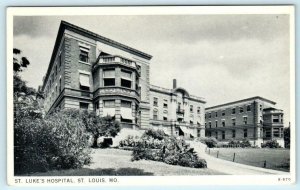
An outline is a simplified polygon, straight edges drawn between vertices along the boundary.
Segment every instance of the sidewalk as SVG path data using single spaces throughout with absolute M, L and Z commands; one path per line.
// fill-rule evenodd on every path
M 286 172 L 257 167 L 241 164 L 221 159 L 216 158 L 205 153 L 205 151 L 206 145 L 203 144 L 199 142 L 192 141 L 188 141 L 188 142 L 193 149 L 198 153 L 199 157 L 200 157 L 206 160 L 208 168 L 213 170 L 232 175 L 262 175 L 266 174 L 273 175 L 286 175 L 290 173 Z

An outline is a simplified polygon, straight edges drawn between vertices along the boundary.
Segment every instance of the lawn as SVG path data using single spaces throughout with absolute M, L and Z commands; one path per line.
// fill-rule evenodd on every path
M 233 161 L 234 154 L 235 152 L 235 162 L 259 167 L 265 167 L 271 169 L 279 170 L 284 171 L 289 171 L 289 167 L 290 153 L 289 149 L 270 149 L 264 148 L 260 149 L 256 148 L 214 148 L 208 151 L 207 149 L 207 154 L 223 159 L 231 161 Z
M 50 171 L 43 173 L 38 173 L 30 174 L 30 176 L 138 176 L 142 175 L 147 176 L 188 175 L 217 175 L 224 174 L 211 169 L 195 168 L 191 168 L 179 166 L 169 165 L 165 163 L 153 161 L 149 160 L 131 161 L 131 151 L 122 150 L 116 149 L 94 149 L 92 155 L 92 162 L 89 166 L 85 166 L 80 169 L 72 169 L 56 171 Z

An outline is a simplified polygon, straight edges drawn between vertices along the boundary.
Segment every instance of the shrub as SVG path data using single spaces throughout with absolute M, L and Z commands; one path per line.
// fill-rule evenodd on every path
M 165 131 L 159 130 L 149 129 L 151 130 L 144 131 L 146 132 L 142 135 L 145 137 L 151 137 L 155 139 L 162 140 L 165 138 L 163 137 L 169 136 L 163 132 Z
M 216 138 L 212 137 L 201 137 L 197 139 L 197 141 L 201 141 L 199 142 L 206 144 L 208 148 L 213 148 L 217 146 L 218 142 Z
M 276 140 L 270 140 L 268 141 L 264 142 L 266 143 L 262 143 L 261 147 L 264 148 L 282 148 Z
M 251 145 L 249 141 L 250 140 L 243 139 L 242 141 L 232 140 L 229 141 L 228 146 L 231 147 L 243 147 L 241 148 L 251 147 Z
M 88 145 L 88 135 L 85 130 L 85 127 L 82 122 L 81 119 L 76 116 L 77 113 L 67 112 L 62 112 L 60 113 L 56 113 L 44 119 L 36 118 L 38 119 L 27 118 L 29 117 L 18 118 L 14 126 L 14 136 L 15 134 L 14 143 L 15 147 L 14 151 L 15 155 L 15 174 L 19 174 L 37 172 L 44 172 L 53 169 L 58 169 L 79 168 L 90 162 L 91 158 L 89 149 L 87 149 Z
M 142 160 L 140 159 L 159 161 L 164 162 L 168 164 L 175 165 L 179 165 L 188 167 L 199 168 L 206 168 L 207 166 L 206 161 L 202 159 L 199 159 L 194 149 L 189 146 L 184 140 L 177 139 L 174 137 L 168 136 L 162 131 L 155 132 L 151 131 L 146 131 L 143 135 L 140 140 L 136 142 L 133 149 L 132 160 Z

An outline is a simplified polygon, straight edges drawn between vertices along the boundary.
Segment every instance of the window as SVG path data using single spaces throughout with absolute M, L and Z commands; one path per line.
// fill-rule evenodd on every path
M 246 126 L 247 123 L 247 117 L 243 117 L 243 121 Z
M 250 112 L 251 110 L 251 106 L 249 105 L 247 105 L 247 111 Z
M 158 120 L 158 111 L 159 110 L 155 109 L 153 111 L 153 120 Z
M 222 120 L 222 127 L 225 127 L 225 120 Z
M 132 72 L 125 70 L 121 69 L 121 78 L 123 78 L 129 80 L 133 80 L 131 79 L 132 77 Z
M 195 123 L 191 120 L 190 119 L 190 124 L 194 124 Z
M 216 110 L 215 115 L 215 117 L 218 117 L 218 112 Z
M 59 82 L 59 90 L 61 93 L 62 89 L 62 81 L 60 77 Z
M 222 131 L 222 138 L 224 141 L 225 137 L 225 131 Z
M 125 79 L 121 79 L 121 85 L 122 87 L 131 88 L 131 81 Z
M 107 70 L 103 70 L 103 74 L 104 86 L 115 86 L 115 70 L 113 69 L 105 69 Z
M 225 116 L 225 110 L 222 111 L 222 116 Z
M 153 100 L 153 106 L 158 106 L 158 98 L 154 97 Z
M 168 108 L 168 102 L 169 101 L 165 100 L 164 99 L 163 108 Z
M 247 129 L 244 129 L 244 138 L 247 138 L 248 136 Z
M 236 113 L 236 109 L 234 108 L 232 108 L 232 114 L 235 114 Z
M 236 136 L 236 131 L 234 130 L 232 130 L 232 138 L 235 138 Z
M 131 103 L 132 102 L 128 101 L 121 100 L 121 107 L 131 108 Z
M 211 128 L 211 122 L 209 122 L 209 128 Z
M 208 116 L 208 118 L 211 118 L 211 113 L 209 113 Z
M 259 105 L 260 109 L 261 112 L 262 110 L 262 105 Z
M 88 58 L 88 50 L 84 50 L 83 48 L 80 49 L 79 60 L 83 62 L 88 62 L 89 61 Z
M 232 118 L 232 126 L 235 126 L 236 124 L 236 119 L 234 118 Z
M 197 114 L 200 114 L 201 112 L 201 108 L 199 107 L 197 107 Z
M 89 105 L 90 104 L 86 103 L 80 102 L 80 109 L 87 110 Z
M 62 60 L 62 56 L 60 52 L 58 59 L 58 64 L 59 68 L 61 68 Z
M 207 123 L 205 121 L 205 128 L 207 128 Z
M 201 130 L 199 129 L 197 129 L 197 137 L 200 137 L 201 135 Z
M 109 108 L 114 108 L 115 106 L 115 100 L 105 100 L 103 101 L 104 107 Z
M 244 112 L 243 107 L 238 108 L 240 109 L 240 113 L 243 113 Z
M 125 70 L 122 69 L 121 72 L 121 85 L 122 87 L 131 88 L 132 81 L 131 81 L 132 79 L 131 78 L 132 72 Z
M 278 128 L 273 128 L 273 137 L 280 137 L 280 129 Z
M 56 73 L 53 75 L 57 76 L 57 65 L 55 65 L 54 73 Z
M 217 140 L 218 138 L 218 131 L 215 132 L 216 138 Z
M 215 126 L 217 129 L 218 125 L 218 121 L 215 121 Z
M 278 123 L 279 121 L 279 116 L 277 115 L 278 116 L 273 115 L 273 121 L 274 123 Z
M 89 97 L 90 95 L 89 90 L 90 92 L 90 83 L 89 79 L 90 75 L 81 73 L 79 73 L 79 80 L 80 86 L 80 90 L 82 90 L 81 92 L 81 96 Z
M 205 119 L 207 119 L 207 114 L 205 114 Z
M 190 112 L 193 112 L 193 105 L 190 105 Z
M 168 112 L 169 111 L 165 110 L 163 112 L 163 120 L 166 121 L 167 121 L 168 116 Z

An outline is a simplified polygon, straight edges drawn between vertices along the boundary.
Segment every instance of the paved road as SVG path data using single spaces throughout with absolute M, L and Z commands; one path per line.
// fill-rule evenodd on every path
M 216 158 L 205 153 L 205 151 L 206 145 L 202 144 L 203 143 L 193 141 L 189 141 L 191 147 L 193 147 L 200 157 L 206 160 L 207 162 L 208 169 L 210 169 L 224 173 L 228 174 L 237 175 L 261 175 L 266 174 L 283 175 L 290 174 L 287 172 L 279 171 L 257 167 L 241 164 L 228 161 Z

